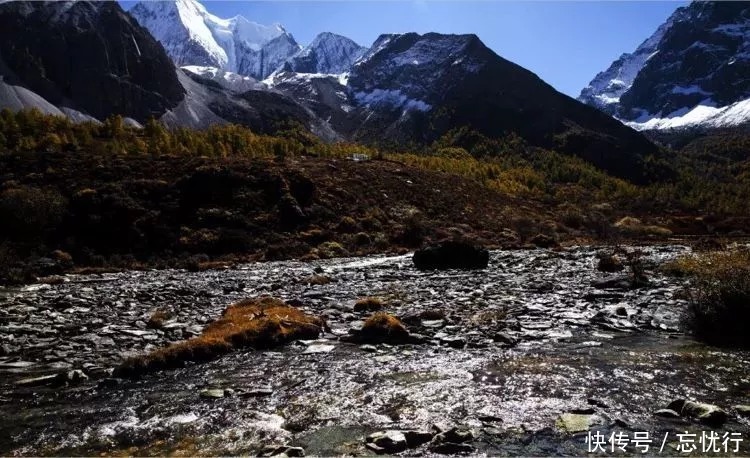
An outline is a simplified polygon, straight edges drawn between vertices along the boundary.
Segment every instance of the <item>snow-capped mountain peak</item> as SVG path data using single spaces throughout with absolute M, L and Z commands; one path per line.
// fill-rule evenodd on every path
M 172 0 L 168 1 L 141 1 L 128 11 L 165 47 L 167 52 L 177 65 L 182 66 L 191 65 L 215 67 L 231 72 L 242 73 L 259 79 L 267 76 L 283 61 L 298 51 L 299 47 L 290 34 L 279 24 L 268 26 L 256 23 L 240 16 L 224 19 L 210 13 L 202 4 L 195 0 Z
M 750 115 L 747 103 L 750 98 L 750 80 L 746 77 L 750 72 L 750 4 L 743 2 L 695 1 L 689 5 L 680 8 L 647 40 L 632 54 L 626 54 L 612 64 L 608 70 L 599 74 L 581 93 L 579 99 L 608 113 L 637 129 L 656 129 L 698 127 L 721 127 L 750 123 Z
M 285 62 L 280 71 L 303 73 L 334 74 L 340 74 L 349 70 L 354 62 L 363 56 L 367 50 L 349 38 L 329 32 L 324 32 L 317 35 L 313 41 Z
M 647 62 L 658 53 L 658 46 L 664 35 L 672 26 L 676 22 L 684 18 L 686 14 L 685 8 L 678 8 L 652 35 L 639 45 L 634 52 L 622 54 L 617 60 L 612 63 L 608 69 L 596 75 L 586 88 L 582 90 L 578 100 L 596 107 L 612 115 L 622 96 L 631 87 L 637 75 Z

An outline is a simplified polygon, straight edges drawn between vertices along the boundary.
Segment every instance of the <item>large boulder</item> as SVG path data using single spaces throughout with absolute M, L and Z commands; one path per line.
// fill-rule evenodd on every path
M 672 402 L 667 408 L 677 412 L 682 416 L 695 419 L 704 424 L 711 426 L 719 426 L 726 422 L 728 417 L 727 413 L 722 409 L 714 405 L 686 400 L 680 399 Z
M 437 245 L 418 250 L 413 254 L 413 261 L 416 268 L 423 270 L 450 269 L 481 269 L 487 267 L 489 260 L 489 251 L 465 242 L 449 241 Z

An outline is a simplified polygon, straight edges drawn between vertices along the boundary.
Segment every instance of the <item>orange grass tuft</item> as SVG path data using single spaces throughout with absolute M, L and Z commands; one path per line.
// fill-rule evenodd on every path
M 238 348 L 251 347 L 258 349 L 270 348 L 296 340 L 317 338 L 325 323 L 319 318 L 309 315 L 275 298 L 264 297 L 253 299 L 248 299 L 229 306 L 218 320 L 208 325 L 200 336 L 155 351 L 146 355 L 130 358 L 121 364 L 114 373 L 118 376 L 126 377 L 139 375 L 143 373 L 169 368 L 179 367 L 189 361 L 198 362 L 209 361 Z
M 378 312 L 369 317 L 365 322 L 360 332 L 361 336 L 365 339 L 372 342 L 382 342 L 397 343 L 409 341 L 409 332 L 398 318 L 383 312 Z

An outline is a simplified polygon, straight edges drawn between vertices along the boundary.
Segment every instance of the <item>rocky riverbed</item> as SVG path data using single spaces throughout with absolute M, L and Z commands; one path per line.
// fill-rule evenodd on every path
M 667 434 L 663 454 L 677 454 L 678 432 L 742 433 L 741 454 L 750 452 L 750 424 L 741 405 L 750 403 L 749 354 L 744 351 L 711 348 L 693 341 L 682 329 L 681 280 L 661 275 L 654 267 L 688 249 L 680 246 L 644 247 L 649 284 L 634 290 L 596 270 L 596 248 L 493 252 L 486 270 L 426 272 L 415 270 L 409 256 L 327 260 L 314 263 L 288 262 L 261 263 L 210 272 L 156 271 L 65 277 L 64 283 L 0 290 L 0 455 L 95 454 L 236 454 L 275 453 L 319 455 L 400 452 L 407 454 L 586 454 L 587 431 L 605 434 L 649 432 L 655 455 Z M 265 294 L 291 301 L 307 312 L 325 317 L 331 330 L 315 341 L 297 342 L 275 350 L 237 352 L 209 363 L 151 374 L 135 381 L 110 378 L 111 369 L 125 359 L 196 335 L 231 302 Z M 368 296 L 381 297 L 387 311 L 401 318 L 411 332 L 423 336 L 425 343 L 414 345 L 358 345 L 338 340 L 369 315 L 354 309 L 356 300 Z M 679 398 L 718 406 L 727 418 L 708 424 L 682 412 L 658 412 Z M 330 284 L 310 284 L 313 274 L 331 278 Z

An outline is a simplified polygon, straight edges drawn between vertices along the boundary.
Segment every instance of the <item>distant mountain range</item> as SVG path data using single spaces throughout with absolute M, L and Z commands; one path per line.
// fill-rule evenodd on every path
M 750 2 L 693 2 L 689 6 L 678 8 L 658 30 L 632 53 L 624 54 L 606 70 L 598 74 L 580 94 L 579 100 L 596 107 L 638 129 L 707 128 L 721 128 L 747 124 L 750 120 Z
M 613 174 L 637 181 L 644 181 L 646 156 L 656 153 L 658 148 L 640 134 L 607 115 L 556 91 L 533 73 L 497 55 L 473 35 L 416 34 L 382 35 L 368 49 L 342 36 L 323 32 L 304 48 L 280 25 L 262 26 L 241 17 L 223 19 L 213 15 L 195 0 L 178 0 L 138 3 L 126 14 L 116 2 L 91 3 L 83 0 L 58 2 L 0 2 L 0 106 L 16 108 L 32 107 L 81 119 L 101 118 L 118 113 L 139 124 L 154 116 L 170 126 L 204 127 L 216 123 L 240 123 L 260 132 L 271 132 L 294 121 L 327 141 L 345 140 L 412 148 L 428 145 L 453 129 L 467 127 L 492 139 L 514 134 L 523 138 L 528 145 L 549 148 L 579 156 Z

